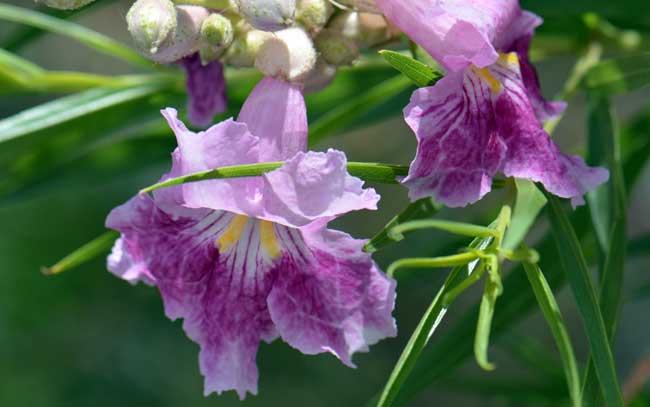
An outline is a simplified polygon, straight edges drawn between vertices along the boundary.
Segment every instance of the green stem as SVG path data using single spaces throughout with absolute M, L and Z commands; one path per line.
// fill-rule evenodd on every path
M 418 220 L 404 223 L 395 227 L 389 231 L 389 235 L 400 235 L 405 232 L 422 229 L 433 228 L 464 236 L 475 237 L 498 237 L 499 233 L 497 230 L 491 228 L 465 223 L 432 219 L 430 220 Z
M 388 276 L 392 277 L 397 269 L 404 268 L 442 268 L 460 266 L 464 265 L 481 257 L 475 252 L 471 251 L 469 252 L 461 253 L 456 255 L 444 256 L 432 258 L 408 258 L 397 260 L 390 265 L 387 271 Z

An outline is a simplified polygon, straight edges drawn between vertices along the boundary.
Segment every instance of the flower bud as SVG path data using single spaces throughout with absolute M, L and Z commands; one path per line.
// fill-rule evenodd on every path
M 388 23 L 382 15 L 370 13 L 349 12 L 345 12 L 336 17 L 330 25 L 330 28 L 341 32 L 345 37 L 355 41 L 360 47 L 365 48 L 371 47 L 387 41 L 395 34 L 391 29 Z
M 298 0 L 295 17 L 296 18 L 296 22 L 310 32 L 314 32 L 320 30 L 327 22 L 333 13 L 334 9 L 329 0 Z
M 337 0 L 337 2 L 341 4 L 355 9 L 362 12 L 367 12 L 375 14 L 383 14 L 377 7 L 374 0 Z
M 264 31 L 274 31 L 281 30 L 293 24 L 296 7 L 296 0 L 236 0 L 239 12 L 254 28 Z
M 37 0 L 37 3 L 41 3 L 51 8 L 63 10 L 71 10 L 80 8 L 96 0 Z
M 200 43 L 200 33 L 202 22 L 209 16 L 209 11 L 202 6 L 175 6 L 177 23 L 176 29 L 166 39 L 155 53 L 144 54 L 149 58 L 160 63 L 171 63 L 199 51 Z
M 227 49 L 223 60 L 229 65 L 241 68 L 254 66 L 256 56 L 263 43 L 273 35 L 268 32 L 253 29 L 244 21 L 240 21 L 235 28 L 235 35 L 232 43 Z
M 200 32 L 201 41 L 199 53 L 200 52 L 201 61 L 204 65 L 218 58 L 232 42 L 234 36 L 232 23 L 229 19 L 217 13 L 213 13 L 203 21 Z
M 326 62 L 337 66 L 344 65 L 350 65 L 359 55 L 359 50 L 354 41 L 344 36 L 341 32 L 329 29 L 324 29 L 318 33 L 314 41 L 315 46 L 322 57 Z
M 268 76 L 280 77 L 290 82 L 296 82 L 303 81 L 314 67 L 316 62 L 316 53 L 311 39 L 303 29 L 299 28 L 290 28 L 278 32 L 271 36 L 260 48 L 256 58 L 255 65 L 261 72 Z
M 304 92 L 307 93 L 317 92 L 327 87 L 332 82 L 336 75 L 337 71 L 336 67 L 325 62 L 323 58 L 318 58 L 315 66 L 311 71 L 305 81 L 304 88 Z
M 170 35 L 176 29 L 177 23 L 176 11 L 171 0 L 137 0 L 129 10 L 126 17 L 129 31 L 134 41 L 136 48 L 141 52 L 145 54 L 155 54 L 160 46 Z

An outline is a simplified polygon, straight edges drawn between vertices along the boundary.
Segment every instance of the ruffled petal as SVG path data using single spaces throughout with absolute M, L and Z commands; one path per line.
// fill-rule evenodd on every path
M 499 168 L 505 155 L 506 146 L 497 134 L 491 99 L 492 85 L 499 86 L 482 79 L 483 71 L 468 69 L 463 73 L 449 74 L 433 86 L 416 90 L 404 112 L 407 124 L 412 128 L 418 140 L 416 156 L 410 167 L 409 176 L 402 181 L 409 189 L 409 196 L 413 201 L 432 194 L 439 202 L 452 207 L 464 206 L 480 199 L 490 191 L 492 178 Z
M 350 356 L 357 351 L 367 351 L 369 346 L 384 338 L 396 336 L 395 322 L 391 315 L 395 300 L 395 281 L 380 273 L 369 255 L 362 250 L 364 241 L 354 239 L 344 233 L 325 229 L 324 222 L 317 222 L 301 230 L 278 227 L 278 234 L 285 249 L 281 267 L 268 298 L 269 313 L 283 340 L 307 355 L 328 352 L 335 354 L 344 364 L 354 367 Z
M 223 69 L 223 65 L 218 61 L 211 62 L 206 65 L 202 65 L 198 52 L 192 55 L 179 60 L 179 64 L 183 67 L 187 74 L 186 86 L 188 94 L 188 118 L 193 125 L 199 127 L 206 127 L 210 125 L 214 116 L 227 110 L 226 84 Z
M 608 180 L 609 174 L 607 170 L 599 167 L 588 167 L 579 156 L 568 156 L 562 153 L 543 129 L 528 98 L 527 93 L 515 54 L 509 54 L 508 58 L 501 58 L 491 71 L 496 79 L 503 84 L 504 90 L 495 99 L 495 112 L 499 134 L 507 145 L 507 154 L 501 170 L 506 176 L 525 178 L 542 183 L 549 192 L 564 198 L 571 198 L 574 206 L 584 203 L 582 195 Z
M 178 147 L 172 156 L 173 164 L 170 176 L 179 176 L 226 166 L 255 163 L 259 161 L 259 141 L 248 130 L 246 125 L 229 119 L 213 126 L 203 132 L 195 133 L 188 130 L 178 118 L 175 110 L 170 108 L 161 111 L 177 137 Z M 217 210 L 224 210 L 247 215 L 255 215 L 259 211 L 262 180 L 254 178 L 238 178 L 236 179 L 219 179 L 190 183 L 161 190 L 156 196 L 158 202 L 164 198 L 191 208 L 209 208 Z
M 472 64 L 482 68 L 491 65 L 499 58 L 496 48 L 512 23 L 521 13 L 517 0 L 376 0 L 377 5 L 391 22 L 427 51 L 432 56 L 448 71 L 459 71 Z
M 270 77 L 266 77 L 257 85 L 248 97 L 242 108 L 238 117 L 238 121 L 246 124 L 253 135 L 260 139 L 259 162 L 272 161 L 284 161 L 307 148 L 307 135 L 308 131 L 307 112 L 301 86 Z
M 193 210 L 191 216 L 168 213 L 158 207 L 152 199 L 146 196 L 134 198 L 126 204 L 115 209 L 108 217 L 107 226 L 121 231 L 123 246 L 132 258 L 139 257 L 148 274 L 158 287 L 163 299 L 166 315 L 171 319 L 184 318 L 183 327 L 188 336 L 200 345 L 200 369 L 205 378 L 205 394 L 235 389 L 243 400 L 247 392 L 257 394 L 258 371 L 255 360 L 260 340 L 271 341 L 278 336 L 268 312 L 266 301 L 275 273 L 273 266 L 280 254 L 270 224 L 222 211 Z
M 551 192 L 561 197 L 572 199 L 574 205 L 581 203 L 583 194 L 607 180 L 608 172 L 604 169 L 587 167 L 579 157 L 570 157 L 562 154 L 542 127 L 529 100 L 518 65 L 518 59 L 515 52 L 501 57 L 493 66 L 481 69 L 470 67 L 462 73 L 449 75 L 432 87 L 417 89 L 405 111 L 405 119 L 418 137 L 418 150 L 408 176 L 403 182 L 409 187 L 412 201 L 431 194 L 447 206 L 462 206 L 477 201 L 490 190 L 493 175 L 498 171 L 510 176 L 530 179 L 541 183 Z
M 366 209 L 375 210 L 380 197 L 372 188 L 364 189 L 362 180 L 351 176 L 347 171 L 347 160 L 343 152 L 330 149 L 327 153 L 310 152 L 297 154 L 282 167 L 264 175 L 264 200 L 267 213 L 272 216 L 273 220 L 289 226 L 303 226 L 319 218 L 326 218 L 335 217 L 351 211 Z
M 114 244 L 111 253 L 107 259 L 107 267 L 110 272 L 132 284 L 137 284 L 139 281 L 149 285 L 154 285 L 154 279 L 150 274 L 144 262 L 142 260 L 138 246 L 128 247 L 128 241 L 126 244 L 123 238 L 118 238 Z

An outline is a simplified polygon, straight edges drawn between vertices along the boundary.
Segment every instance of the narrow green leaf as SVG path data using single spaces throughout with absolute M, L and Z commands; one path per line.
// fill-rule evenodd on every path
M 213 179 L 233 178 L 259 176 L 279 168 L 285 163 L 283 162 L 266 162 L 262 163 L 229 166 L 223 167 L 169 179 L 165 181 L 152 185 L 141 190 L 139 194 L 145 194 L 161 188 L 195 182 Z M 387 183 L 389 184 L 396 183 L 396 177 L 406 175 L 409 167 L 403 166 L 375 163 L 348 162 L 347 167 L 350 174 L 358 177 L 370 182 Z
M 409 79 L 401 75 L 397 75 L 371 88 L 328 112 L 312 123 L 310 125 L 309 145 L 313 146 L 324 138 L 341 130 L 355 121 L 362 114 L 370 111 L 381 104 L 405 91 L 412 85 Z
M 478 254 L 471 252 L 467 252 L 454 255 L 429 258 L 406 258 L 400 259 L 392 263 L 388 268 L 386 274 L 392 278 L 398 269 L 405 268 L 445 268 L 465 265 L 479 258 Z
M 24 111 L 0 121 L 0 143 L 6 142 L 55 125 L 116 105 L 152 95 L 166 88 L 170 88 L 176 81 L 175 77 L 169 78 L 166 74 L 162 77 L 151 75 L 151 80 L 147 80 L 145 84 L 127 87 L 101 87 L 54 100 Z
M 500 294 L 498 285 L 490 278 L 486 278 L 485 287 L 481 300 L 479 311 L 479 315 L 476 330 L 474 346 L 474 351 L 476 360 L 480 367 L 487 371 L 495 370 L 495 366 L 488 361 L 488 351 L 490 334 L 497 298 Z
M 379 52 L 389 64 L 409 78 L 419 87 L 431 86 L 444 76 L 441 73 L 423 63 L 401 53 L 389 50 L 381 50 Z
M 643 54 L 606 60 L 599 63 L 590 69 L 585 77 L 584 86 L 589 89 L 596 90 L 609 94 L 615 94 L 632 91 L 644 86 L 650 85 L 650 53 L 643 53 Z
M 108 55 L 118 58 L 135 65 L 150 68 L 153 66 L 151 62 L 144 58 L 128 47 L 104 35 L 75 23 L 64 20 L 28 9 L 5 4 L 0 4 L 0 19 L 17 23 L 24 24 L 47 31 L 69 37 L 91 48 Z
M 601 186 L 588 196 L 592 218 L 600 244 L 606 256 L 601 270 L 599 303 L 610 345 L 614 342 L 622 301 L 626 240 L 626 202 L 625 181 L 623 177 L 619 139 L 616 128 L 615 121 L 608 98 L 600 93 L 587 92 L 589 134 L 591 158 L 591 163 L 605 165 L 610 168 L 610 182 Z M 591 358 L 587 364 L 584 392 L 588 404 L 597 404 L 600 396 L 596 374 Z
M 445 302 L 446 294 L 464 278 L 462 271 L 467 270 L 470 274 L 478 272 L 471 266 L 457 266 L 451 270 L 445 281 L 432 302 L 424 314 L 418 325 L 413 332 L 408 342 L 394 367 L 388 380 L 376 404 L 377 407 L 387 407 L 392 405 L 401 387 L 411 372 L 421 353 L 436 329 L 444 317 L 450 304 Z M 488 238 L 476 238 L 468 247 L 480 249 L 486 247 L 492 239 Z
M 546 200 L 543 194 L 535 185 L 532 181 L 523 179 L 515 179 L 516 191 L 516 199 L 512 219 L 505 236 L 503 246 L 505 249 L 514 250 L 523 240 L 534 223 L 540 211 L 546 204 Z
M 52 266 L 42 268 L 42 272 L 47 275 L 51 275 L 58 274 L 83 264 L 108 251 L 113 245 L 115 241 L 119 236 L 119 233 L 115 231 L 108 231 L 77 249 L 69 254 Z
M 399 236 L 406 232 L 415 230 L 432 228 L 448 232 L 459 235 L 471 237 L 497 237 L 499 232 L 494 229 L 487 227 L 471 224 L 451 221 L 431 219 L 425 220 L 418 220 L 406 222 L 396 226 L 388 232 L 389 234 Z
M 523 266 L 538 303 L 553 335 L 560 354 L 569 392 L 573 407 L 582 407 L 581 380 L 571 341 L 558 305 L 551 289 L 540 268 L 535 264 L 524 262 Z
M 441 206 L 435 202 L 432 198 L 424 198 L 408 205 L 406 209 L 389 221 L 383 229 L 379 232 L 364 246 L 364 250 L 369 253 L 373 253 L 394 242 L 401 241 L 404 237 L 394 233 L 389 234 L 389 231 L 398 225 L 408 221 L 425 218 L 432 217 L 439 211 Z
M 596 371 L 607 405 L 615 407 L 623 405 L 621 391 L 605 325 L 590 277 L 588 267 L 575 232 L 566 215 L 558 198 L 550 194 L 545 193 L 549 204 L 549 216 L 561 262 L 566 274 L 577 304 L 589 342 L 590 348 Z

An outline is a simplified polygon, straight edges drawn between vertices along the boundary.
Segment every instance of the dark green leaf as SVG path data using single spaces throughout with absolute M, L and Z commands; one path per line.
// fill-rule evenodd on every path
M 563 267 L 575 298 L 589 342 L 591 354 L 594 362 L 595 368 L 606 402 L 607 406 L 623 406 L 623 401 L 607 332 L 595 292 L 591 281 L 587 264 L 576 234 L 567 217 L 558 198 L 548 193 L 546 194 L 549 204 L 549 217 L 551 222 L 552 230 Z
M 441 79 L 443 75 L 425 64 L 410 57 L 394 51 L 386 50 L 382 50 L 378 52 L 384 57 L 387 62 L 414 82 L 419 87 L 431 86 Z

